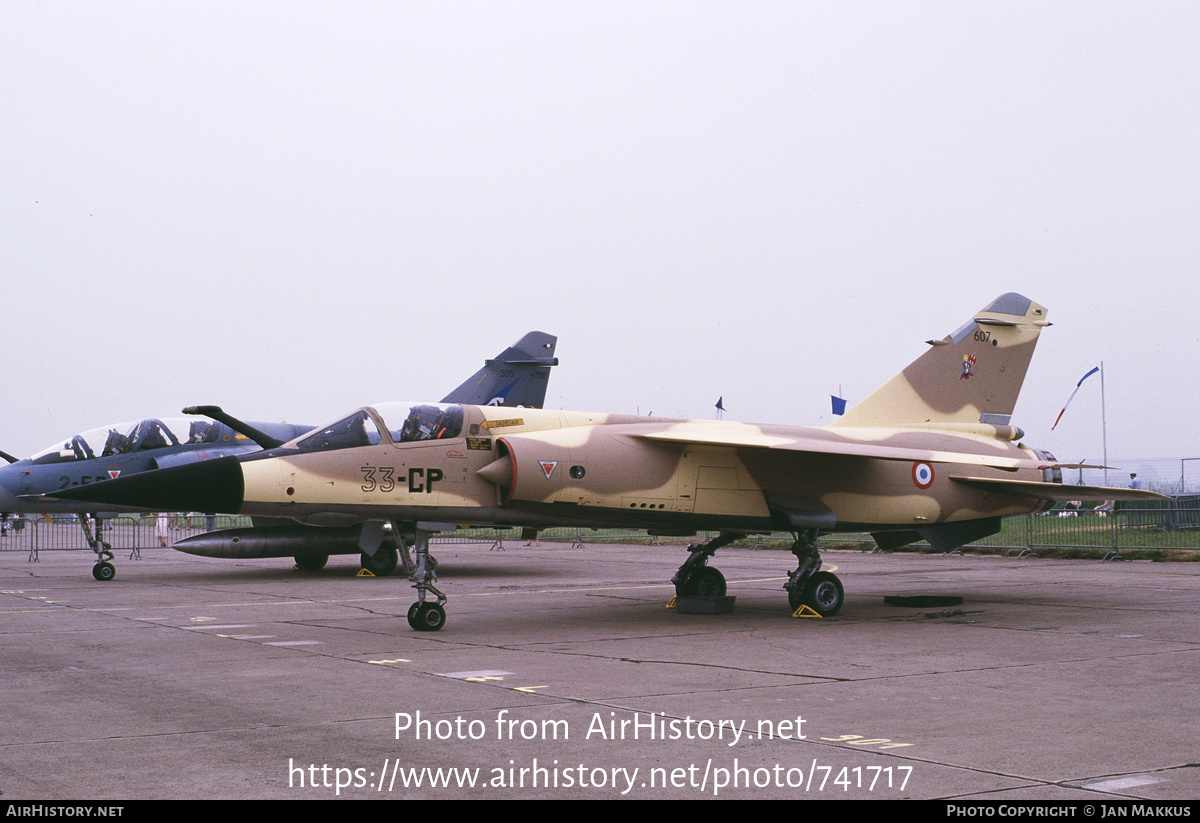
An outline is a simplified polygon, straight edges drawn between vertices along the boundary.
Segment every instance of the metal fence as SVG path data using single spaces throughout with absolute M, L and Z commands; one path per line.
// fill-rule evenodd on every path
M 130 516 L 103 520 L 100 535 L 116 554 L 127 553 L 131 559 L 139 556 L 141 549 L 168 546 L 185 537 L 215 529 L 251 526 L 250 518 L 224 516 L 180 515 L 169 517 L 166 533 L 160 540 L 155 516 Z M 0 522 L 0 551 L 27 551 L 30 562 L 36 562 L 40 551 L 69 550 L 89 550 L 89 544 L 81 523 L 75 515 L 62 515 L 48 519 L 41 517 L 19 517 Z
M 1084 508 L 1080 509 L 1058 508 L 1044 514 L 1013 519 L 1006 522 L 1000 533 L 976 542 L 983 546 L 1021 548 L 1035 551 L 1040 548 L 1095 548 L 1118 552 L 1123 549 L 1200 550 L 1200 495 L 1183 495 L 1168 501 L 1156 501 L 1134 504 L 1118 502 L 1113 512 Z
M 973 543 L 980 547 L 1031 550 L 1046 548 L 1090 548 L 1119 552 L 1123 549 L 1200 550 L 1200 493 L 1162 501 L 1136 504 L 1118 503 L 1113 512 L 1099 512 L 1089 508 L 1073 509 L 1060 508 L 1040 515 L 1005 519 L 1001 532 Z M 138 557 L 142 549 L 169 545 L 188 536 L 210 530 L 251 526 L 249 517 L 181 515 L 173 519 L 161 540 L 154 516 L 105 519 L 102 536 L 116 554 L 127 553 L 130 558 Z M 533 543 L 570 543 L 574 546 L 605 542 L 661 542 L 644 531 L 551 528 L 530 539 L 519 529 L 464 529 L 443 533 L 431 541 L 440 544 L 485 544 L 496 550 Z M 50 520 L 42 518 L 18 518 L 3 522 L 0 551 L 25 551 L 33 563 L 41 551 L 89 549 L 85 533 L 73 515 Z M 869 534 L 823 534 L 822 544 L 874 543 Z M 783 532 L 763 538 L 760 543 L 775 539 L 785 544 L 791 536 Z M 703 536 L 690 539 L 697 543 Z
M 1133 504 L 1118 502 L 1113 511 L 1098 511 L 1093 508 L 1074 508 L 1058 507 L 1046 513 L 1005 519 L 1000 532 L 973 542 L 972 546 L 996 549 L 1016 549 L 1036 552 L 1040 549 L 1089 549 L 1116 552 L 1127 549 L 1173 551 L 1200 551 L 1200 495 L 1184 495 L 1171 500 Z M 825 534 L 821 539 L 824 544 L 844 544 L 848 542 L 874 542 L 869 534 Z
M 251 527 L 250 517 L 187 515 L 170 515 L 165 534 L 160 536 L 156 517 L 152 515 L 119 517 L 103 520 L 101 537 L 116 555 L 126 554 L 132 559 L 139 557 L 142 549 L 167 547 L 184 538 L 213 530 Z M 54 518 L 20 517 L 0 521 L 0 552 L 27 552 L 30 562 L 37 562 L 39 552 L 62 550 L 91 550 L 82 524 L 75 515 L 60 515 Z M 471 528 L 441 533 L 430 540 L 436 544 L 487 544 L 494 549 L 503 549 L 506 540 L 509 546 L 529 542 L 520 529 Z M 583 538 L 578 529 L 556 529 L 543 532 L 541 539 L 560 541 L 567 540 L 579 543 Z M 627 533 L 629 539 L 646 538 L 645 532 Z
M 1084 485 L 1125 486 L 1130 482 L 1130 474 L 1135 473 L 1145 488 L 1169 495 L 1183 495 L 1200 493 L 1200 457 L 1185 458 L 1113 458 L 1108 461 L 1109 465 L 1122 468 L 1095 468 L 1064 470 L 1064 482 Z M 1084 458 L 1077 461 L 1073 460 L 1068 462 L 1087 463 L 1088 459 Z

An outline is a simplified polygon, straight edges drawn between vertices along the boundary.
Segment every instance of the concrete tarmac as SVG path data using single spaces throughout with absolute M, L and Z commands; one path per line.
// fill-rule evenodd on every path
M 190 798 L 824 798 L 1157 801 L 1200 798 L 1196 711 L 1200 689 L 1200 566 L 1181 563 L 1072 561 L 824 552 L 847 588 L 846 608 L 836 618 L 792 618 L 781 586 L 794 561 L 786 551 L 725 548 L 715 555 L 737 605 L 731 614 L 695 615 L 669 609 L 671 574 L 685 556 L 679 547 L 552 544 L 528 549 L 511 540 L 503 552 L 480 545 L 435 545 L 449 619 L 440 633 L 414 633 L 405 618 L 415 592 L 404 578 L 358 578 L 357 558 L 336 556 L 322 573 L 300 573 L 285 560 L 221 561 L 155 549 L 132 561 L 118 554 L 116 580 L 97 583 L 86 551 L 44 551 L 36 564 L 20 552 L 0 552 L 0 669 L 3 673 L 0 796 L 3 800 Z M 962 606 L 913 608 L 885 605 L 885 595 L 960 595 Z

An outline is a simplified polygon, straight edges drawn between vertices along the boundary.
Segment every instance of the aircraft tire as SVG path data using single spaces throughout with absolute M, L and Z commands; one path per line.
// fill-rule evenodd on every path
M 724 597 L 727 591 L 727 584 L 723 575 L 718 569 L 708 566 L 703 566 L 689 574 L 677 591 L 677 595 L 694 596 Z
M 823 617 L 834 616 L 841 610 L 844 600 L 844 590 L 841 582 L 837 576 L 829 572 L 817 572 L 810 577 L 799 596 L 796 596 L 794 590 L 789 590 L 789 602 L 794 611 L 805 604 Z
M 92 571 L 94 579 L 101 581 L 109 581 L 115 578 L 116 570 L 113 564 L 106 562 L 95 564 Z
M 436 603 L 426 603 L 416 602 L 410 608 L 407 616 L 410 627 L 417 631 L 438 631 L 445 625 L 445 612 L 443 607 Z
M 294 556 L 295 563 L 301 570 L 309 572 L 316 572 L 322 570 L 327 564 L 330 556 L 326 554 L 305 554 Z
M 392 574 L 398 566 L 398 553 L 391 545 L 381 545 L 373 557 L 365 552 L 361 554 L 361 563 L 362 567 L 376 576 L 386 576 Z

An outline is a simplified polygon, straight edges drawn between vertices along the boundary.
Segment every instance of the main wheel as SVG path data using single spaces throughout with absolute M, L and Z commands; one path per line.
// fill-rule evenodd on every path
M 392 574 L 398 566 L 398 553 L 396 549 L 388 545 L 381 545 L 373 557 L 365 552 L 361 554 L 361 564 L 363 568 L 377 576 L 386 576 Z
M 425 603 L 417 602 L 410 607 L 407 617 L 411 628 L 417 631 L 438 631 L 445 625 L 445 612 L 443 607 L 436 603 Z
M 714 597 L 723 597 L 727 591 L 727 585 L 724 576 L 718 569 L 708 566 L 704 566 L 690 573 L 682 582 L 677 591 L 677 595 L 689 596 L 696 595 Z
M 102 562 L 94 565 L 92 572 L 95 579 L 99 581 L 109 581 L 114 579 L 116 572 L 114 564 L 106 562 Z
M 805 604 L 823 617 L 836 615 L 841 609 L 844 599 L 844 589 L 837 576 L 829 572 L 817 572 L 810 577 L 798 597 L 793 590 L 789 590 L 789 602 L 794 611 Z
M 325 554 L 306 554 L 294 556 L 295 563 L 300 569 L 310 572 L 315 572 L 319 571 L 325 567 L 329 559 L 329 555 Z

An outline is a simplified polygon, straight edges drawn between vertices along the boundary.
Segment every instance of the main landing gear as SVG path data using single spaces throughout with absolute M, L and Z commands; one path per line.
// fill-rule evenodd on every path
M 325 568 L 329 559 L 329 554 L 316 553 L 318 554 L 306 554 L 294 555 L 293 558 L 298 568 L 307 572 L 318 572 Z
M 783 587 L 788 592 L 789 604 L 794 611 L 806 606 L 823 617 L 836 615 L 841 609 L 844 599 L 844 588 L 835 574 L 820 571 L 821 562 L 816 529 L 809 529 L 797 534 L 791 550 L 798 560 L 798 566 Z
M 439 524 L 392 523 L 399 550 L 399 560 L 417 590 L 418 600 L 409 608 L 407 616 L 410 627 L 417 631 L 438 631 L 445 625 L 447 597 L 435 586 L 437 561 L 429 552 L 429 540 Z M 798 560 L 797 569 L 791 573 L 784 587 L 793 612 L 805 607 L 824 617 L 836 615 L 844 603 L 844 588 L 835 574 L 822 571 L 816 528 L 796 533 L 791 550 Z M 716 597 L 725 597 L 727 586 L 723 573 L 707 563 L 717 550 L 744 536 L 743 532 L 722 532 L 714 538 L 689 548 L 689 555 L 672 578 L 678 596 L 698 595 Z M 410 558 L 410 546 L 416 558 Z
M 418 599 L 409 609 L 407 616 L 410 627 L 417 631 L 438 631 L 444 626 L 446 618 L 444 606 L 447 600 L 446 595 L 433 585 L 437 578 L 437 561 L 429 552 L 429 539 L 433 531 L 409 524 L 392 523 L 405 570 L 412 570 L 409 578 L 417 589 Z M 409 545 L 414 547 L 415 561 L 409 557 Z M 431 594 L 437 597 L 434 603 L 426 599 Z
M 798 568 L 790 574 L 784 588 L 787 592 L 790 606 L 793 611 L 807 607 L 823 617 L 836 615 L 844 603 L 844 588 L 835 574 L 820 571 L 821 563 L 816 528 L 797 533 L 791 550 L 798 560 Z M 707 564 L 717 549 L 745 536 L 740 532 L 723 532 L 706 542 L 688 547 L 691 553 L 672 578 L 678 596 L 701 595 L 720 597 L 726 594 L 726 580 L 719 570 Z
M 398 550 L 390 545 L 390 541 L 386 541 L 379 547 L 374 556 L 362 552 L 360 558 L 361 567 L 378 577 L 388 576 L 395 572 L 399 564 L 399 557 Z
M 722 547 L 743 536 L 740 532 L 722 532 L 718 536 L 698 545 L 689 546 L 690 554 L 672 578 L 672 583 L 676 586 L 676 596 L 686 596 L 699 595 L 720 597 L 726 594 L 727 588 L 724 576 L 717 568 L 706 565 L 718 548 Z

